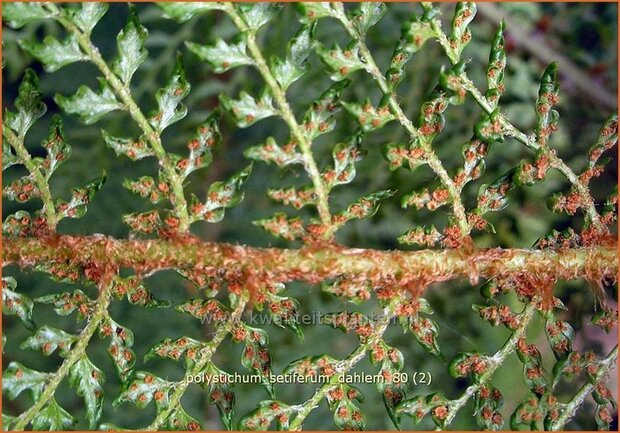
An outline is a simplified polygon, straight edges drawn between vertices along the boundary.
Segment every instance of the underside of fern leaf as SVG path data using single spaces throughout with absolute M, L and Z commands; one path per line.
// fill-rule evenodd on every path
M 177 3 L 139 4 L 10 2 L 3 5 L 3 360 L 3 430 L 334 430 L 395 429 L 524 430 L 617 429 L 617 171 L 616 64 L 604 63 L 616 49 L 617 5 L 550 5 L 327 3 Z M 573 54 L 556 51 L 571 26 L 591 39 L 568 41 Z

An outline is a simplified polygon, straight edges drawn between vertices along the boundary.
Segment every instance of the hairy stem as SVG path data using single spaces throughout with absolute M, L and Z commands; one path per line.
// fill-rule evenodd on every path
M 508 356 L 514 352 L 518 341 L 526 335 L 527 327 L 531 320 L 536 310 L 535 306 L 535 302 L 530 302 L 519 316 L 520 323 L 518 328 L 513 333 L 509 339 L 504 345 L 490 360 L 490 364 L 486 370 L 481 376 L 479 382 L 468 387 L 461 397 L 448 403 L 448 414 L 443 427 L 449 426 L 460 410 L 478 390 L 490 380 L 495 372 L 504 362 Z
M 313 156 L 310 143 L 306 138 L 287 100 L 285 93 L 273 75 L 256 41 L 256 33 L 248 27 L 232 3 L 225 3 L 225 10 L 237 28 L 246 34 L 247 46 L 258 70 L 270 89 L 277 104 L 282 118 L 288 126 L 292 136 L 297 142 L 302 153 L 304 161 L 304 166 L 312 182 L 317 198 L 316 206 L 322 223 L 329 230 L 325 230 L 328 236 L 333 232 L 329 229 L 332 225 L 332 221 L 328 201 L 328 192 Z
M 209 362 L 219 346 L 228 334 L 239 320 L 246 306 L 248 300 L 247 296 L 238 298 L 236 306 L 229 319 L 223 326 L 219 327 L 212 339 L 202 348 L 197 356 L 198 360 L 192 369 L 186 373 L 186 377 L 199 374 Z M 178 382 L 166 408 L 158 413 L 154 421 L 147 427 L 143 430 L 150 431 L 161 430 L 166 420 L 174 410 L 176 410 L 190 382 L 186 380 Z
M 364 40 L 355 27 L 348 18 L 345 12 L 342 3 L 334 3 L 337 13 L 337 17 L 343 25 L 350 36 L 357 41 L 362 55 L 365 60 L 367 66 L 366 70 L 372 76 L 379 86 L 383 94 L 388 96 L 389 105 L 401 125 L 407 130 L 412 140 L 418 139 L 421 146 L 425 153 L 425 159 L 429 166 L 439 178 L 441 182 L 448 191 L 452 202 L 455 217 L 462 236 L 467 236 L 470 232 L 470 227 L 467 221 L 465 209 L 460 196 L 460 192 L 435 153 L 431 145 L 427 140 L 418 130 L 404 112 L 401 107 L 394 92 L 390 91 L 386 78 L 382 74 Z
M 55 14 L 55 19 L 69 32 L 75 35 L 79 45 L 90 60 L 100 71 L 109 85 L 120 99 L 131 116 L 141 129 L 155 155 L 160 162 L 163 170 L 170 182 L 171 190 L 171 202 L 174 208 L 174 213 L 179 219 L 179 232 L 188 232 L 190 222 L 187 203 L 183 189 L 182 179 L 176 171 L 173 163 L 163 146 L 159 134 L 154 130 L 141 110 L 131 95 L 131 90 L 115 75 L 101 55 L 98 49 L 92 42 L 89 35 L 84 33 L 62 12 L 53 4 L 46 4 Z
M 339 383 L 339 378 L 350 370 L 365 357 L 370 348 L 377 344 L 381 339 L 394 315 L 387 306 L 378 321 L 378 326 L 374 327 L 372 334 L 369 336 L 365 343 L 361 344 L 343 360 L 339 362 L 336 368 L 336 372 L 329 382 L 325 383 L 315 392 L 313 396 L 304 403 L 300 405 L 295 419 L 290 423 L 290 431 L 301 430 L 303 422 L 312 411 L 318 406 L 321 401 L 333 386 Z M 403 294 L 399 295 L 401 303 L 404 299 Z
M 28 171 L 34 176 L 34 180 L 40 195 L 43 205 L 44 212 L 47 220 L 47 225 L 50 231 L 54 232 L 58 222 L 55 208 L 49 187 L 48 182 L 33 161 L 24 143 L 24 137 L 16 135 L 9 127 L 3 125 L 2 133 L 16 153 L 20 157 Z
M 251 277 L 273 281 L 302 280 L 315 283 L 343 275 L 379 284 L 432 283 L 467 277 L 474 281 L 481 277 L 505 277 L 542 278 L 546 276 L 567 280 L 585 278 L 590 281 L 615 280 L 618 269 L 617 243 L 614 237 L 601 238 L 596 246 L 561 250 L 490 249 L 462 248 L 446 250 L 391 251 L 351 248 L 328 244 L 318 248 L 309 246 L 299 249 L 257 248 L 245 246 L 204 242 L 192 237 L 167 240 L 119 240 L 102 236 L 75 236 L 64 235 L 39 238 L 6 238 L 2 249 L 3 265 L 14 264 L 26 267 L 42 264 L 60 263 L 85 266 L 103 263 L 113 266 L 132 268 L 144 273 L 165 269 L 200 269 L 207 275 L 223 275 L 230 278 Z
M 585 383 L 577 393 L 565 406 L 559 418 L 551 424 L 550 430 L 556 431 L 563 430 L 566 423 L 568 423 L 574 416 L 579 407 L 582 405 L 585 399 L 593 390 L 595 386 L 590 382 Z M 599 368 L 595 378 L 594 382 L 598 382 L 602 380 L 616 365 L 616 361 L 618 356 L 618 346 L 616 345 L 612 351 L 599 364 Z
M 37 414 L 41 411 L 54 395 L 58 387 L 74 365 L 85 355 L 86 348 L 101 322 L 105 319 L 111 298 L 110 283 L 105 283 L 102 288 L 93 313 L 89 319 L 87 324 L 80 334 L 68 357 L 64 361 L 58 370 L 52 374 L 43 392 L 35 404 L 17 418 L 16 422 L 11 429 L 18 431 L 24 430 Z

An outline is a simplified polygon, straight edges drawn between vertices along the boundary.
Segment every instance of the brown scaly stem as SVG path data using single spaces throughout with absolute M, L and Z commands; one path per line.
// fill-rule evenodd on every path
M 133 119 L 141 129 L 155 155 L 160 162 L 163 170 L 170 181 L 172 197 L 170 201 L 174 207 L 175 214 L 179 219 L 179 232 L 185 232 L 189 230 L 190 221 L 187 202 L 183 190 L 182 178 L 178 175 L 172 162 L 162 144 L 160 135 L 153 129 L 148 120 L 132 97 L 130 89 L 115 75 L 101 55 L 98 49 L 92 42 L 89 35 L 83 32 L 53 4 L 45 4 L 54 15 L 54 19 L 60 23 L 68 32 L 75 35 L 79 45 L 88 58 L 100 71 L 116 95 L 121 101 Z
M 438 177 L 449 193 L 451 198 L 455 217 L 461 233 L 463 237 L 468 236 L 471 230 L 466 216 L 465 209 L 460 196 L 460 192 L 447 172 L 431 145 L 407 117 L 401 107 L 394 92 L 390 91 L 388 84 L 386 79 L 378 67 L 370 51 L 366 45 L 362 37 L 348 18 L 344 10 L 342 3 L 334 3 L 337 13 L 337 17 L 343 25 L 350 36 L 358 42 L 358 46 L 367 66 L 367 72 L 372 76 L 379 86 L 383 94 L 388 96 L 389 105 L 398 121 L 406 130 L 409 134 L 412 140 L 418 140 L 424 151 L 425 160 Z
M 139 272 L 148 272 L 165 269 L 196 269 L 208 275 L 223 274 L 231 278 L 243 277 L 282 282 L 301 280 L 315 283 L 343 275 L 380 284 L 402 284 L 406 282 L 437 282 L 466 277 L 474 281 L 479 277 L 492 277 L 516 275 L 535 276 L 547 275 L 566 280 L 585 278 L 591 281 L 599 281 L 604 278 L 615 281 L 618 268 L 617 246 L 616 239 L 610 236 L 601 238 L 596 246 L 561 250 L 492 249 L 463 248 L 445 250 L 391 251 L 351 248 L 336 245 L 310 246 L 298 249 L 257 248 L 246 246 L 203 242 L 193 237 L 164 240 L 119 240 L 102 236 L 72 236 L 64 235 L 39 238 L 5 238 L 3 248 L 3 265 L 16 264 L 25 267 L 41 264 L 65 263 L 83 266 L 104 263 L 113 266 L 132 268 Z
M 273 75 L 256 41 L 256 32 L 250 30 L 232 3 L 224 3 L 225 11 L 238 29 L 246 34 L 247 46 L 258 70 L 271 91 L 279 109 L 279 113 L 288 126 L 292 136 L 297 142 L 302 153 L 304 161 L 304 166 L 312 182 L 317 198 L 316 204 L 322 224 L 326 229 L 326 236 L 331 236 L 333 232 L 332 221 L 328 201 L 328 193 L 311 150 L 311 144 L 304 135 L 287 100 L 285 93 Z

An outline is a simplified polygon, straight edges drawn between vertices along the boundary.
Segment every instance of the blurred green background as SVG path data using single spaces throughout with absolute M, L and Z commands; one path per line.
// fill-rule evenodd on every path
M 514 125 L 529 133 L 535 124 L 534 103 L 544 65 L 538 53 L 525 50 L 516 41 L 519 35 L 538 41 L 542 50 L 551 50 L 567 58 L 592 81 L 600 84 L 614 101 L 617 94 L 617 5 L 612 3 L 506 3 L 482 5 L 470 28 L 474 37 L 462 56 L 472 59 L 467 72 L 482 90 L 491 39 L 498 23 L 491 17 L 495 11 L 508 18 L 506 92 L 500 103 Z M 173 65 L 175 51 L 182 51 L 192 92 L 186 100 L 189 116 L 166 130 L 162 139 L 167 150 L 184 154 L 186 140 L 217 105 L 220 92 L 236 97 L 242 89 L 255 96 L 265 86 L 257 72 L 248 67 L 217 75 L 185 48 L 184 41 L 211 43 L 219 36 L 229 41 L 237 31 L 222 13 L 208 13 L 181 25 L 165 19 L 153 4 L 137 4 L 140 21 L 148 28 L 148 59 L 133 78 L 132 93 L 146 113 L 155 107 L 154 93 L 164 83 Z M 118 136 L 140 135 L 137 126 L 124 113 L 112 113 L 93 126 L 84 126 L 74 116 L 62 115 L 73 155 L 53 176 L 51 185 L 53 196 L 67 198 L 72 187 L 83 184 L 106 170 L 109 178 L 82 220 L 62 220 L 60 233 L 83 234 L 99 233 L 121 238 L 128 236 L 128 229 L 121 221 L 122 214 L 150 209 L 151 204 L 121 187 L 124 179 L 157 174 L 157 163 L 153 158 L 135 162 L 118 157 L 103 143 L 101 129 Z M 333 190 L 330 206 L 338 211 L 362 195 L 386 188 L 399 190 L 370 220 L 353 221 L 337 233 L 337 240 L 347 246 L 386 249 L 400 248 L 395 239 L 410 228 L 424 224 L 446 225 L 448 210 L 431 211 L 400 208 L 400 198 L 413 190 L 436 185 L 432 171 L 423 166 L 413 173 L 402 169 L 390 173 L 380 151 L 383 143 L 406 140 L 405 131 L 394 122 L 363 137 L 368 156 L 358 164 L 358 173 L 352 184 Z M 55 73 L 46 73 L 17 45 L 18 40 L 40 40 L 46 35 L 62 36 L 62 29 L 48 21 L 15 30 L 3 26 L 3 107 L 12 107 L 25 67 L 37 70 L 48 112 L 29 132 L 26 143 L 32 155 L 44 155 L 39 143 L 46 135 L 53 114 L 60 112 L 53 100 L 54 94 L 72 95 L 82 83 L 96 88 L 98 72 L 91 64 L 72 64 Z M 241 205 L 227 211 L 221 224 L 196 223 L 191 230 L 205 240 L 264 246 L 298 246 L 276 239 L 251 223 L 281 210 L 293 215 L 293 210 L 272 202 L 265 193 L 268 188 L 308 184 L 308 179 L 300 167 L 283 169 L 256 162 Z M 553 214 L 544 203 L 551 193 L 568 190 L 568 183 L 557 173 L 551 172 L 543 183 L 511 191 L 509 208 L 490 217 L 497 234 L 478 233 L 474 236 L 477 246 L 528 247 L 552 229 L 581 228 L 582 217 Z M 439 343 L 448 360 L 461 351 L 476 349 L 494 354 L 508 337 L 508 331 L 489 327 L 471 309 L 471 304 L 484 302 L 477 289 L 464 280 L 432 285 L 427 293 L 440 329 Z M 148 348 L 166 337 L 208 338 L 214 330 L 173 309 L 140 309 L 123 301 L 112 304 L 111 317 L 135 333 L 136 370 L 149 370 L 164 378 L 182 379 L 183 367 L 170 360 L 141 361 Z M 593 99 L 560 66 L 560 129 L 552 138 L 551 145 L 576 173 L 585 165 L 587 151 L 605 118 L 616 108 Z M 248 164 L 242 151 L 271 135 L 281 142 L 289 134 L 283 121 L 271 118 L 244 129 L 237 128 L 227 113 L 221 123 L 223 141 L 216 146 L 213 165 L 192 175 L 186 190 L 203 197 L 212 182 L 225 179 Z M 268 325 L 274 374 L 299 357 L 323 353 L 342 358 L 357 346 L 357 338 L 326 326 L 304 327 L 305 340 L 301 343 L 292 332 Z M 441 391 L 451 398 L 459 397 L 469 383 L 449 378 L 445 365 L 422 349 L 410 334 L 403 334 L 400 326 L 391 326 L 385 340 L 404 352 L 407 372 L 431 372 L 434 383 L 411 388 L 409 396 Z M 435 85 L 440 68 L 450 63 L 438 44 L 433 41 L 413 56 L 398 94 L 408 116 L 416 120 L 422 103 Z M 592 349 L 602 355 L 616 339 L 587 324 L 594 310 L 594 300 L 584 281 L 556 285 L 556 292 L 569 308 L 564 317 L 578 332 L 575 349 Z M 108 342 L 94 338 L 88 350 L 89 358 L 107 374 L 103 421 L 130 428 L 145 427 L 155 416 L 154 406 L 139 411 L 127 403 L 114 410 L 111 403 L 120 390 L 113 364 L 105 352 Z M 469 99 L 463 106 L 450 106 L 446 113 L 447 128 L 434 142 L 435 150 L 451 174 L 462 164 L 461 145 L 469 139 L 481 109 Z M 383 71 L 400 36 L 401 22 L 421 9 L 414 3 L 389 3 L 387 15 L 369 32 L 368 44 Z M 532 153 L 510 138 L 491 147 L 484 176 L 465 187 L 463 199 L 468 209 L 474 206 L 479 186 L 493 181 Z M 32 368 L 51 371 L 60 366 L 61 358 L 17 349 L 30 334 L 15 318 L 4 316 L 2 329 L 7 338 L 2 368 L 15 359 Z M 332 83 L 315 53 L 311 56 L 311 71 L 290 87 L 287 94 L 297 116 Z M 284 53 L 287 40 L 300 28 L 297 10 L 288 4 L 278 18 L 260 31 L 259 42 L 266 56 Z M 357 308 L 320 291 L 320 287 L 299 283 L 288 284 L 288 294 L 300 300 L 301 313 L 327 312 Z M 116 54 L 116 35 L 127 19 L 127 5 L 114 3 L 94 31 L 93 40 L 107 60 Z M 506 421 L 526 391 L 520 375 L 521 364 L 513 355 L 492 380 L 505 396 L 504 414 Z M 173 272 L 160 272 L 145 281 L 154 294 L 175 304 L 202 294 Z M 2 271 L 17 278 L 18 290 L 34 297 L 78 288 L 68 284 L 55 283 L 32 271 L 21 271 L 11 266 Z M 355 118 L 341 111 L 336 129 L 315 142 L 312 148 L 320 168 L 331 162 L 331 148 L 356 130 Z M 181 401 L 187 412 L 201 421 L 206 429 L 223 429 L 215 408 L 207 404 L 207 392 L 193 385 Z M 358 384 L 366 398 L 367 429 L 393 429 L 375 385 Z M 365 73 L 357 72 L 342 99 L 359 102 L 369 96 L 376 106 L 381 96 L 378 87 Z M 269 396 L 259 385 L 240 385 L 236 387 L 236 420 Z M 242 347 L 226 339 L 213 359 L 223 371 L 245 373 L 239 361 Z M 35 321 L 76 333 L 83 325 L 71 317 L 57 317 L 49 305 L 35 305 Z M 592 183 L 594 199 L 600 204 L 617 182 L 615 150 L 604 174 Z M 318 23 L 317 38 L 327 45 L 348 43 L 348 38 L 337 21 L 325 18 Z M 301 403 L 313 394 L 312 385 L 276 385 L 277 398 L 289 404 Z M 60 405 L 82 420 L 85 406 L 65 382 L 56 394 Z M 306 419 L 305 429 L 335 429 L 325 402 Z M 538 317 L 528 338 L 541 348 L 548 372 L 554 361 L 544 337 L 542 322 Z M 567 429 L 595 429 L 591 399 Z M 451 426 L 456 429 L 476 429 L 471 401 Z M 35 201 L 21 206 L 3 199 L 3 218 L 19 209 L 34 210 L 41 205 Z M 31 403 L 24 397 L 12 402 L 4 399 L 5 410 L 11 414 L 22 413 Z M 578 382 L 559 388 L 561 402 L 580 386 Z M 4 185 L 25 173 L 13 167 L 4 173 Z M 440 4 L 446 29 L 455 5 Z M 418 426 L 405 419 L 403 429 L 433 428 L 429 418 Z M 374 373 L 377 369 L 364 359 L 355 370 Z M 374 300 L 361 307 L 360 312 L 377 310 Z M 308 220 L 315 210 L 305 208 L 299 213 Z M 518 309 L 518 302 L 509 295 L 506 302 Z M 94 287 L 81 288 L 96 297 Z M 618 382 L 615 371 L 609 383 Z M 617 300 L 615 287 L 608 291 Z

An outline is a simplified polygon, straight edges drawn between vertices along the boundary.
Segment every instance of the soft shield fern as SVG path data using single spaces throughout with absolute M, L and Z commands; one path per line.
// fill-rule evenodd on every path
M 8 430 L 134 429 L 163 430 L 413 429 L 613 429 L 617 406 L 612 390 L 618 349 L 605 335 L 617 332 L 617 191 L 613 169 L 617 137 L 617 112 L 590 115 L 602 124 L 589 149 L 562 134 L 564 112 L 561 61 L 542 66 L 519 59 L 511 70 L 509 23 L 492 20 L 493 30 L 477 41 L 476 25 L 486 30 L 474 2 L 451 5 L 360 3 L 168 3 L 129 6 L 92 3 L 5 3 L 2 10 L 5 33 L 3 139 L 4 202 L 2 303 L 4 316 L 3 429 Z M 32 58 L 21 70 L 12 51 Z M 511 90 L 512 80 L 526 87 L 527 98 Z M 9 71 L 19 70 L 19 84 L 11 88 Z M 57 75 L 79 70 L 70 83 Z

